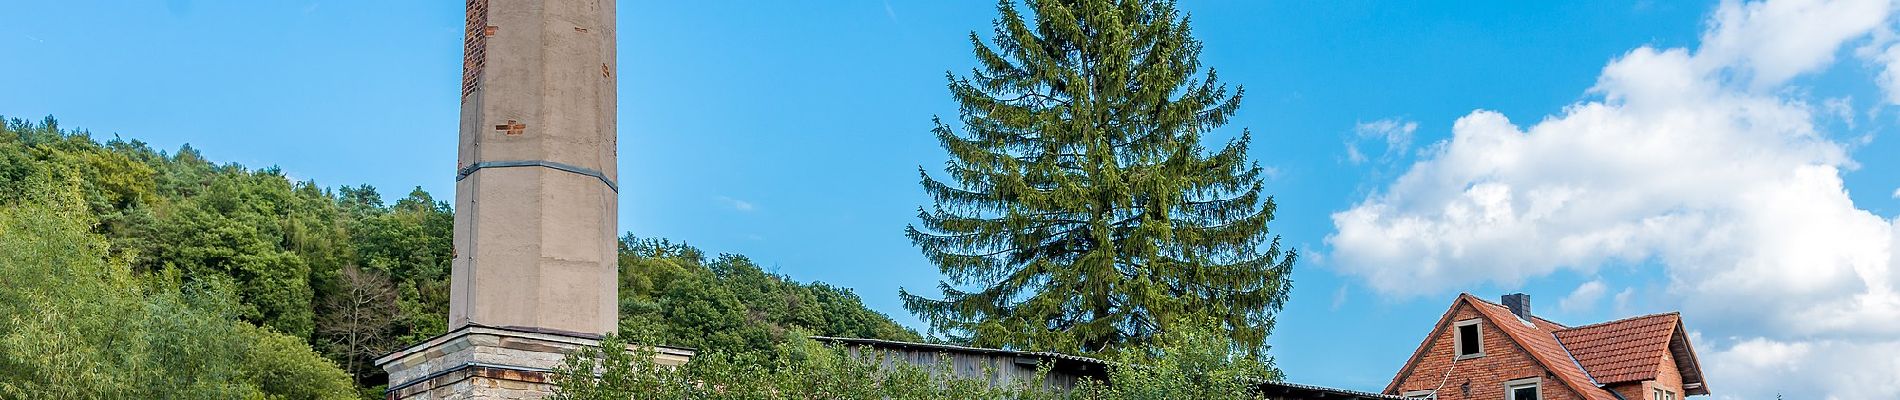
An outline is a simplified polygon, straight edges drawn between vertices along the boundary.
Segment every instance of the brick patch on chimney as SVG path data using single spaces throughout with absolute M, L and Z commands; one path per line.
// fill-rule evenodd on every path
M 504 131 L 505 134 L 511 136 L 517 136 L 524 133 L 526 125 L 515 120 L 506 120 L 507 123 L 495 125 L 495 130 L 500 131 Z
M 467 6 L 464 49 L 464 73 L 462 85 L 462 96 L 464 100 L 475 92 L 485 66 L 485 53 L 486 37 L 493 36 L 498 28 L 487 24 L 488 20 L 488 0 L 467 0 Z

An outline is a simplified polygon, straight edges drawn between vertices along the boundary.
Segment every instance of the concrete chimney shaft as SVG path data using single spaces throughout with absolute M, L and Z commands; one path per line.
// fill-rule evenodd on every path
M 617 325 L 617 221 L 615 23 L 615 0 L 470 0 L 468 4 L 456 197 L 450 330 L 469 326 L 508 327 L 594 335 L 613 331 Z

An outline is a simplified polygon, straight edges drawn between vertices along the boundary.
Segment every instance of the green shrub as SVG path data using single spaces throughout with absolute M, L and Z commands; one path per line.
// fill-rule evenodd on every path
M 1158 347 L 1141 351 L 1125 351 L 1111 357 L 1109 382 L 1085 380 L 1071 390 L 1055 390 L 1044 385 L 1045 369 L 1032 380 L 994 386 L 981 380 L 956 377 L 947 362 L 931 368 L 882 357 L 891 353 L 826 346 L 811 340 L 792 340 L 767 353 L 737 353 L 715 352 L 695 356 L 688 364 L 677 368 L 655 365 L 650 348 L 626 349 L 628 343 L 650 343 L 651 334 L 611 335 L 598 347 L 584 348 L 568 356 L 557 371 L 555 400 L 692 399 L 729 399 L 752 400 L 789 399 L 1004 399 L 1035 400 L 1078 399 L 1120 400 L 1153 399 L 1255 399 L 1254 382 L 1278 378 L 1278 372 L 1234 349 L 1223 334 L 1211 328 L 1197 328 L 1159 335 Z M 1179 324 L 1185 328 L 1209 324 Z

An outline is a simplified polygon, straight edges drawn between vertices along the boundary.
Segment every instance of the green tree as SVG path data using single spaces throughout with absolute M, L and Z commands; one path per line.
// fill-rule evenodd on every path
M 0 282 L 7 282 L 7 290 L 0 290 L 0 377 L 0 398 L 239 398 L 342 399 L 354 394 L 344 372 L 312 351 L 302 340 L 237 320 L 236 294 L 229 279 L 208 279 L 185 285 L 176 272 L 140 277 L 109 251 L 110 240 L 90 231 L 94 224 L 79 174 L 66 165 L 42 165 L 15 186 L 24 189 L 18 196 L 0 202 Z
M 364 186 L 340 188 L 335 202 L 349 217 L 349 238 L 354 248 L 354 260 L 368 271 L 389 277 L 398 292 L 399 320 L 396 334 L 400 343 L 418 343 L 447 331 L 449 291 L 448 281 L 453 259 L 453 213 L 448 203 L 434 200 L 432 196 L 418 187 L 391 206 L 385 206 L 375 188 Z
M 849 290 L 821 283 L 801 283 L 781 275 L 767 272 L 743 255 L 721 254 L 708 261 L 705 253 L 689 245 L 658 239 L 642 239 L 629 235 L 622 238 L 619 246 L 621 322 L 623 329 L 653 329 L 657 342 L 715 352 L 771 354 L 776 346 L 811 335 L 842 336 L 917 341 L 921 337 L 882 314 L 865 308 L 860 298 Z
M 1092 393 L 1089 398 L 1118 399 L 1261 399 L 1254 386 L 1261 381 L 1279 381 L 1283 375 L 1270 362 L 1235 353 L 1226 332 L 1211 321 L 1203 318 L 1176 322 L 1175 329 L 1157 335 L 1154 346 L 1120 352 L 1112 357 L 1107 385 L 1099 382 L 1084 386 L 1083 391 Z
M 652 336 L 637 334 L 611 334 L 597 346 L 584 347 L 568 355 L 556 372 L 554 400 L 661 399 L 841 399 L 864 400 L 895 399 L 1002 399 L 1029 400 L 1071 398 L 1066 394 L 1045 388 L 1039 378 L 1006 385 L 993 385 L 983 380 L 957 376 L 948 362 L 935 369 L 914 365 L 905 360 L 889 359 L 881 352 L 853 352 L 843 348 L 827 347 L 808 339 L 795 339 L 780 344 L 767 353 L 701 353 L 684 366 L 671 367 L 655 364 L 653 349 L 637 345 L 651 340 Z
M 1107 362 L 1108 381 L 1084 379 L 1068 390 L 1045 384 L 1047 369 L 1028 379 L 999 384 L 950 362 L 938 362 L 935 367 L 918 366 L 909 356 L 862 348 L 828 347 L 808 339 L 788 340 L 767 353 L 702 352 L 682 367 L 657 366 L 652 349 L 637 345 L 654 341 L 654 336 L 636 333 L 611 335 L 597 347 L 584 347 L 568 355 L 556 372 L 554 399 L 720 399 L 966 399 L 1055 400 L 1264 399 L 1256 389 L 1260 382 L 1279 379 L 1279 374 L 1261 361 L 1234 353 L 1225 332 L 1203 321 L 1177 324 L 1182 329 L 1157 335 L 1156 346 L 1118 353 Z
M 1211 68 L 1201 75 L 1200 46 L 1172 0 L 1031 0 L 1026 16 L 1012 0 L 1000 2 L 993 47 L 971 33 L 978 65 L 967 77 L 950 76 L 949 90 L 960 107 L 961 133 L 938 119 L 933 131 L 950 157 L 941 181 L 920 168 L 921 182 L 935 207 L 919 210 L 920 225 L 907 227 L 907 236 L 946 275 L 940 300 L 902 291 L 906 307 L 927 321 L 936 333 L 979 346 L 1110 353 L 1125 347 L 1144 345 L 1173 321 L 1196 313 L 1214 317 L 1238 349 L 1264 355 L 1266 338 L 1290 289 L 1289 275 L 1296 256 L 1267 231 L 1274 209 L 1273 199 L 1262 195 L 1261 167 L 1246 158 L 1251 138 L 1246 131 L 1211 153 L 1203 147 L 1203 135 L 1227 124 L 1239 107 L 1242 89 L 1227 90 Z
M 242 306 L 239 313 L 244 319 L 304 338 L 310 338 L 314 327 L 314 292 L 310 284 L 312 269 L 309 260 L 291 249 L 287 223 L 293 219 L 289 209 L 293 186 L 276 170 L 218 173 L 204 181 L 208 187 L 197 196 L 176 200 L 154 230 L 153 247 L 142 252 L 146 257 L 139 259 L 147 270 L 180 269 L 188 282 L 229 278 L 237 284 Z
M 213 311 L 194 311 L 189 321 L 257 332 L 286 332 L 300 339 L 299 347 L 322 349 L 331 359 L 363 361 L 373 346 L 332 346 L 315 327 L 317 320 L 339 317 L 340 308 L 319 306 L 351 296 L 343 271 L 345 265 L 374 265 L 376 273 L 393 278 L 401 317 L 387 332 L 402 343 L 413 343 L 446 330 L 447 278 L 452 217 L 447 205 L 418 190 L 387 207 L 370 187 L 345 187 L 333 193 L 312 182 L 293 182 L 275 168 L 251 169 L 235 164 L 214 164 L 188 145 L 169 155 L 138 141 L 115 138 L 101 144 L 84 131 L 66 130 L 50 117 L 36 122 L 1 118 L 0 131 L 0 204 L 24 204 L 49 187 L 71 192 L 71 215 L 92 223 L 85 230 L 102 237 L 107 258 L 131 267 L 131 278 L 151 281 L 144 290 L 152 300 L 168 298 L 164 290 L 179 291 L 177 302 L 219 306 Z M 380 383 L 381 370 L 358 363 L 352 370 L 364 384 Z M 200 332 L 210 328 L 179 325 L 165 332 Z M 224 336 L 209 333 L 182 337 L 192 339 Z M 255 349 L 265 354 L 295 348 Z M 230 302 L 200 300 L 228 295 Z M 198 362 L 188 359 L 176 360 L 186 366 Z M 218 287 L 215 293 L 194 287 Z
M 618 333 L 608 335 L 596 346 L 581 347 L 565 357 L 562 364 L 554 370 L 556 389 L 548 400 L 618 400 L 638 398 L 647 399 L 689 399 L 686 394 L 694 384 L 676 369 L 659 365 L 654 362 L 654 350 L 644 347 L 629 349 L 629 341 Z
M 255 389 L 265 394 L 323 392 L 335 367 L 304 357 L 314 348 L 347 368 L 366 397 L 375 397 L 386 377 L 368 361 L 392 347 L 418 343 L 446 331 L 454 219 L 450 205 L 417 188 L 391 203 L 369 185 L 326 188 L 310 181 L 295 182 L 276 169 L 214 163 L 189 144 L 169 154 L 135 140 L 95 141 L 89 133 L 62 128 L 52 117 L 33 122 L 0 117 L 0 203 L 13 219 L 0 234 L 0 275 L 0 319 L 0 361 L 0 375 L 20 379 L 0 379 L 0 397 L 211 398 L 247 397 Z M 663 343 L 773 358 L 775 346 L 813 334 L 918 341 L 918 335 L 865 306 L 851 290 L 818 283 L 803 283 L 764 270 L 741 255 L 711 257 L 688 245 L 628 237 L 621 240 L 622 326 L 653 327 Z M 177 386 L 170 392 L 133 392 L 126 387 Z M 178 366 L 193 366 L 193 373 L 149 375 Z M 111 277 L 97 286 L 80 277 Z M 61 279 L 85 284 L 60 286 Z

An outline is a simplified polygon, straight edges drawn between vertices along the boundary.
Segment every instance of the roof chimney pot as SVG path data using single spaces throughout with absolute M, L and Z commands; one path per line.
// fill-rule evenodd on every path
M 1521 319 L 1528 321 L 1531 320 L 1531 303 L 1530 296 L 1522 293 L 1515 293 L 1502 296 L 1501 303 L 1509 309 L 1514 314 Z

